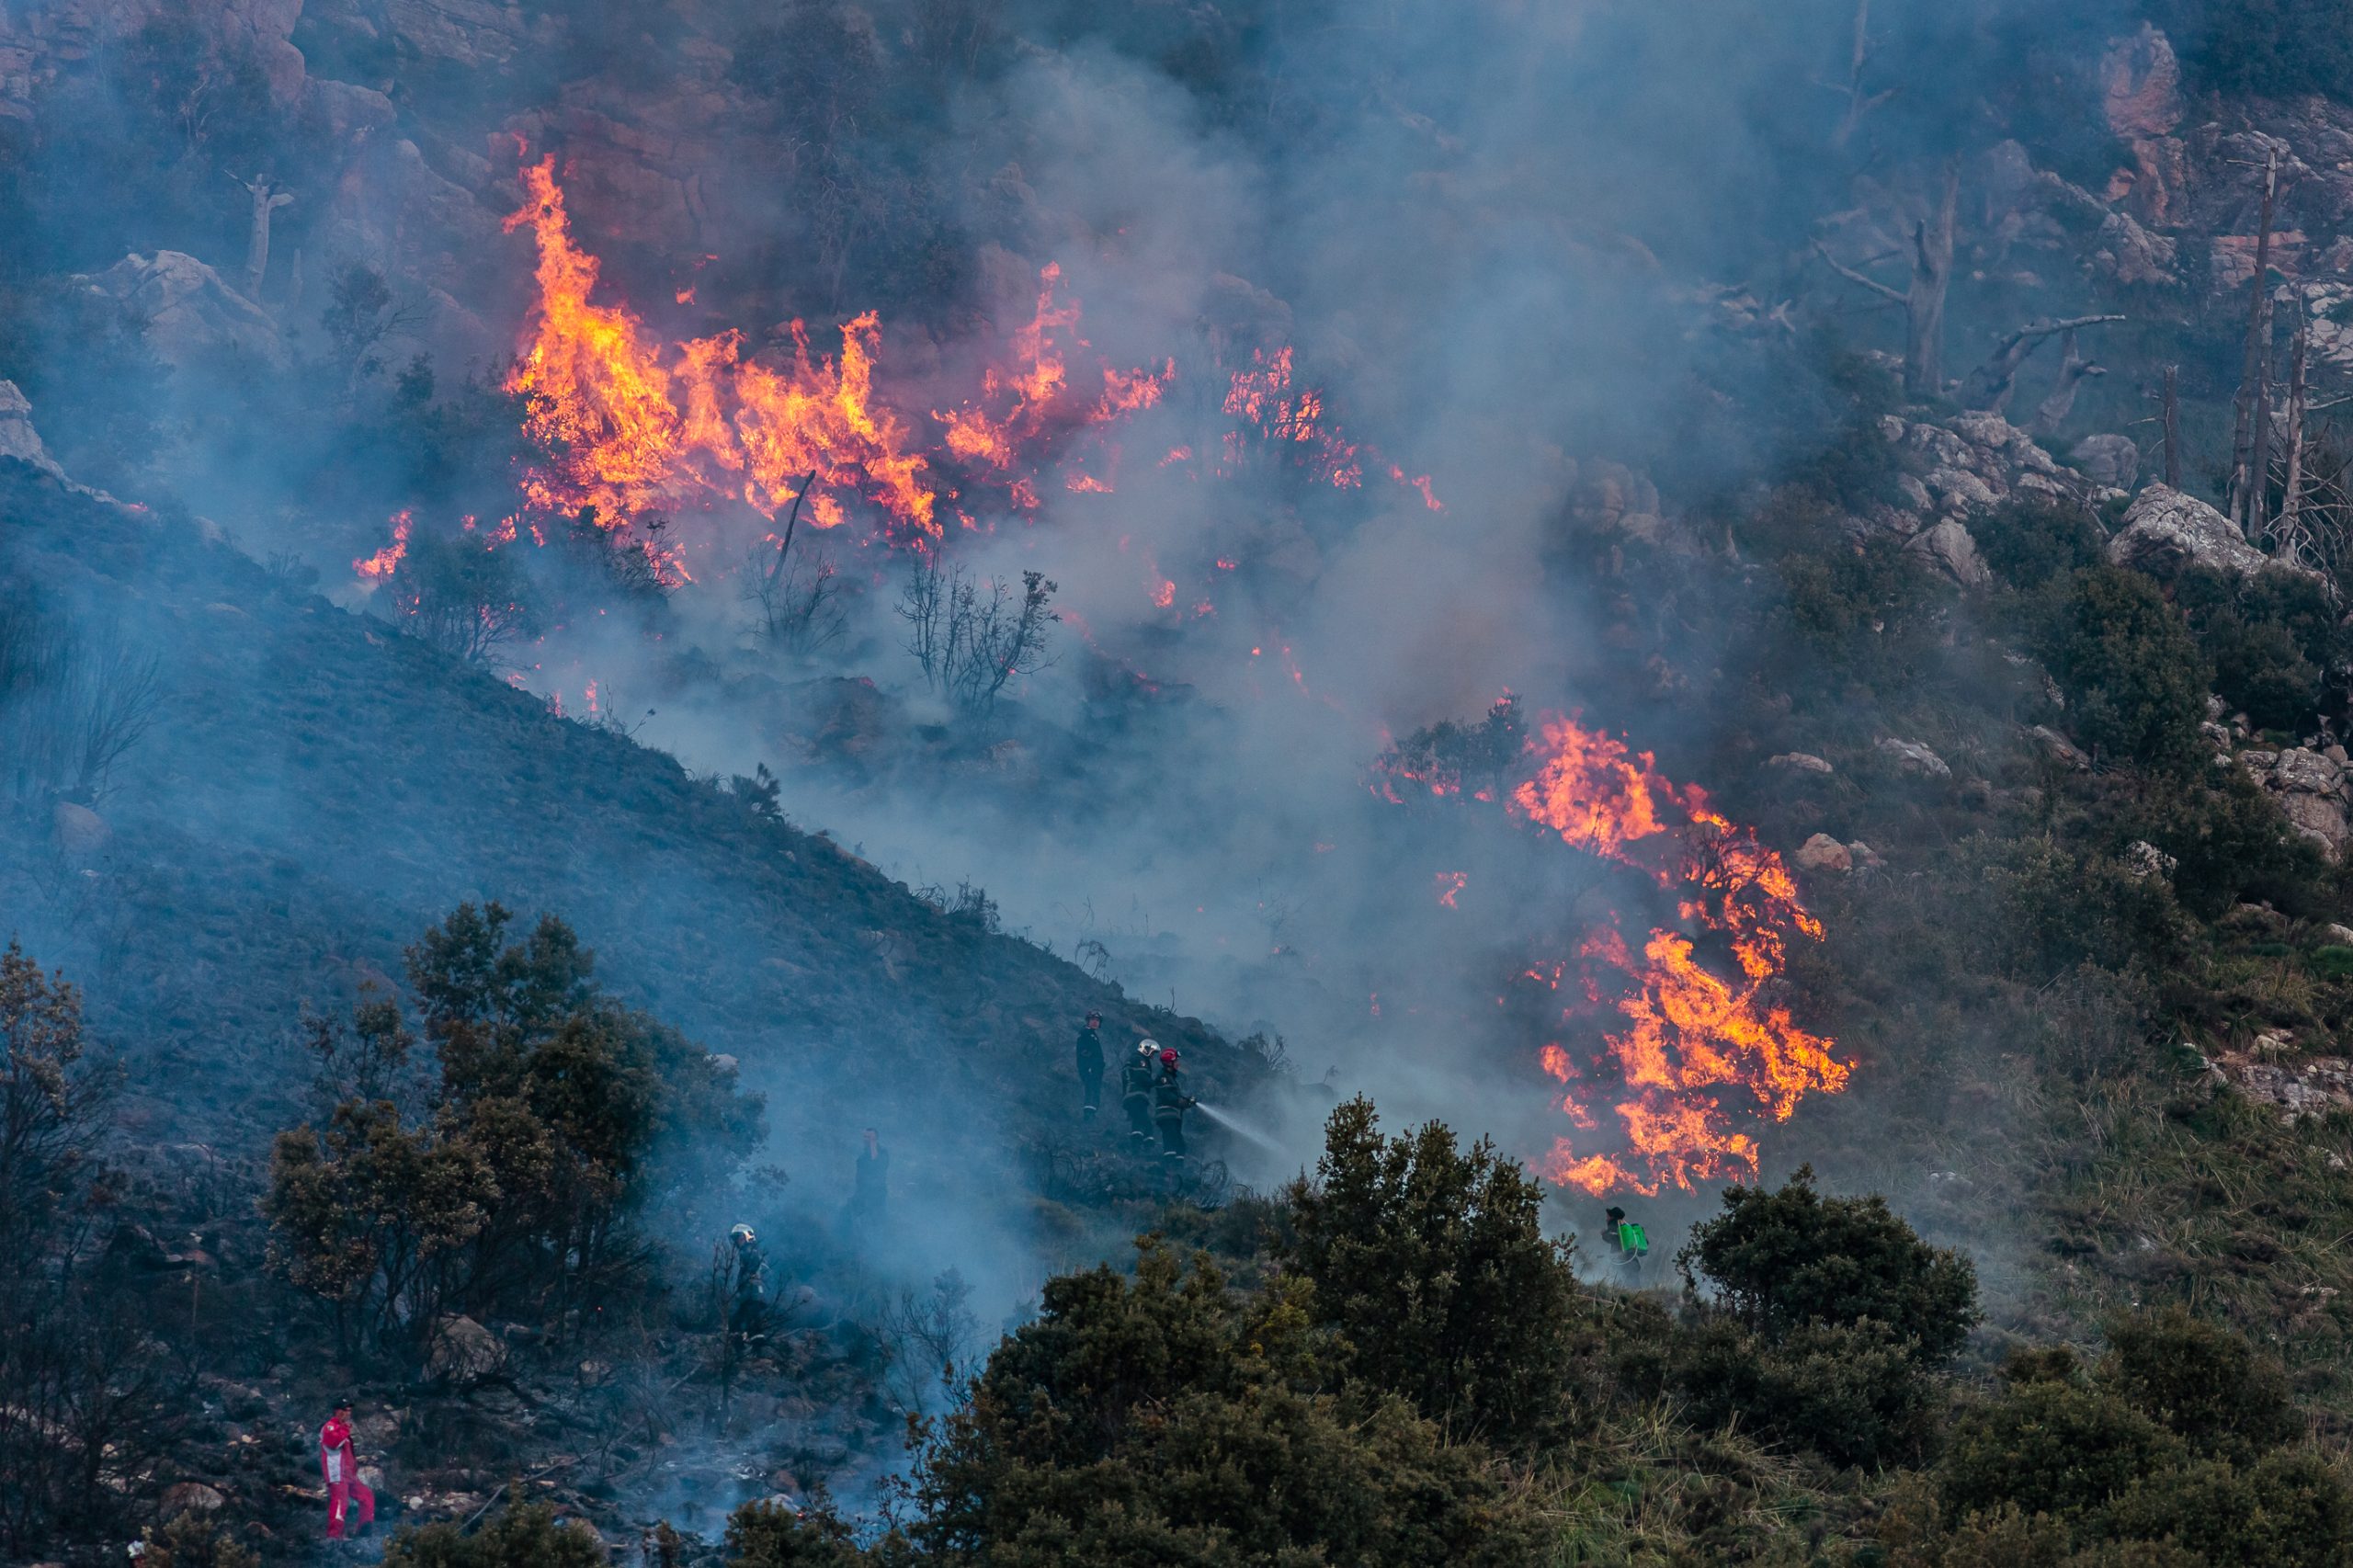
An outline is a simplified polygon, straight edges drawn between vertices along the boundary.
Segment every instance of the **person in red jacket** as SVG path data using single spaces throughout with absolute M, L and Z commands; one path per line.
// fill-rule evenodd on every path
M 339 1540 L 345 1537 L 347 1508 L 357 1504 L 357 1524 L 365 1527 L 373 1521 L 374 1497 L 371 1490 L 359 1479 L 352 1436 L 350 1402 L 339 1402 L 319 1434 L 321 1464 L 328 1490 L 328 1540 Z

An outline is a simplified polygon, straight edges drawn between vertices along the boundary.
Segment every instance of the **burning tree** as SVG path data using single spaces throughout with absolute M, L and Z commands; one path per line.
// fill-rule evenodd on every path
M 1016 676 L 1033 673 L 1051 664 L 1046 653 L 1049 628 L 1061 617 L 1048 607 L 1059 585 L 1037 571 L 1023 571 L 1019 592 L 1000 578 L 979 579 L 961 564 L 943 564 L 934 552 L 912 556 L 895 613 L 907 624 L 906 650 L 916 658 L 929 687 L 972 719 L 991 714 L 1005 687 Z

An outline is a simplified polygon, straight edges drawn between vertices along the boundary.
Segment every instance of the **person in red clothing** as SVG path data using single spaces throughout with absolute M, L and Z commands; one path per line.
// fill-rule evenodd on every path
M 352 1436 L 350 1402 L 340 1401 L 319 1434 L 321 1465 L 328 1487 L 328 1540 L 344 1539 L 348 1507 L 357 1505 L 357 1524 L 363 1527 L 373 1522 L 374 1497 L 371 1490 L 359 1479 Z

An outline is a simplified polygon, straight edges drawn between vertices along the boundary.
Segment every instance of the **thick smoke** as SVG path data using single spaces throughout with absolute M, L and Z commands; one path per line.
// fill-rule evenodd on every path
M 582 244 L 606 260 L 608 291 L 665 336 L 807 317 L 815 338 L 869 305 L 884 312 L 883 393 L 915 415 L 972 383 L 1057 263 L 1094 353 L 1120 367 L 1178 362 L 1167 398 L 1123 426 L 1114 495 L 1042 488 L 1039 511 L 951 527 L 944 555 L 987 577 L 1040 570 L 1060 585 L 1053 662 L 1013 688 L 985 750 L 923 693 L 892 608 L 905 564 L 850 526 L 801 536 L 847 584 L 844 636 L 796 666 L 750 646 L 736 562 L 768 528 L 748 515 L 673 519 L 726 538 L 658 615 L 568 613 L 494 658 L 574 716 L 587 704 L 699 772 L 785 776 L 784 810 L 915 885 L 985 887 L 1009 927 L 1232 1034 L 1282 1035 L 1303 1080 L 1370 1092 L 1396 1119 L 1438 1115 L 1533 1155 L 1550 1135 L 1530 1038 L 1495 1018 L 1495 990 L 1540 937 L 1574 939 L 1600 870 L 1567 852 L 1542 858 L 1378 799 L 1367 769 L 1399 737 L 1517 692 L 1529 711 L 1584 708 L 1596 656 L 1590 588 L 1552 545 L 1580 477 L 1615 460 L 1687 500 L 1773 469 L 1769 435 L 1728 447 L 1692 415 L 1729 361 L 1809 375 L 1786 341 L 1725 330 L 1715 300 L 1745 290 L 1765 312 L 1792 292 L 1812 224 L 1849 204 L 1859 156 L 1825 152 L 1847 102 L 1851 5 L 1571 6 L 1388 0 L 1371 9 L 1288 7 L 1283 28 L 1235 33 L 1211 65 L 1153 51 L 1151 16 L 1090 24 L 1069 6 L 1005 16 L 996 64 L 900 126 L 868 106 L 867 153 L 938 198 L 952 263 L 938 292 L 841 261 L 856 215 L 781 210 L 754 167 L 687 169 L 677 212 L 608 181 L 582 124 L 701 68 L 685 40 L 756 39 L 764 8 L 689 26 L 618 6 L 573 18 L 574 88 L 508 78 L 527 104 L 474 106 L 463 119 L 497 130 L 462 157 L 576 159 Z M 432 496 L 437 531 L 510 506 L 515 432 L 488 392 L 525 321 L 530 243 L 398 151 L 424 114 L 403 109 L 344 174 L 402 194 L 369 222 L 327 218 L 328 192 L 301 189 L 278 244 L 307 258 L 301 352 L 323 355 L 307 400 L 356 399 L 429 355 L 446 415 L 431 454 L 306 448 L 294 397 L 211 363 L 165 376 L 145 412 L 166 432 L 146 469 L 92 479 L 166 485 L 253 551 L 306 561 L 342 604 L 383 612 L 349 570 L 413 493 Z M 1010 1109 L 989 1101 L 944 1107 L 902 1085 L 806 1065 L 843 1041 L 773 1041 L 788 1074 L 746 1055 L 746 1083 L 767 1089 L 796 1223 L 824 1223 L 849 1155 L 841 1130 L 878 1122 L 899 1148 L 956 1147 L 905 1208 L 924 1217 L 882 1266 L 916 1273 L 955 1259 L 998 1314 L 1035 1285 L 1036 1230 L 970 1128 Z M 1942 96 L 1888 107 L 1864 177 L 1893 183 L 1922 162 L 1976 148 L 1982 83 L 2025 57 L 2063 83 L 2104 34 L 2104 16 L 1916 3 L 1871 9 L 1882 51 L 1946 59 Z M 1315 488 L 1269 449 L 1217 477 L 1228 370 L 1285 346 L 1365 459 L 1361 489 Z M 216 192 L 156 213 L 82 214 L 74 232 L 14 239 L 20 267 L 104 267 L 116 249 L 184 245 L 232 265 L 239 225 L 165 232 Z M 870 678 L 897 699 L 886 766 L 805 756 L 781 739 L 833 677 Z M 1270 1184 L 1312 1157 L 1318 1095 L 1227 1108 L 1276 1129 L 1285 1153 L 1233 1143 L 1235 1174 Z M 310 324 L 335 298 L 337 258 L 370 260 L 391 290 L 365 335 Z M 402 225 L 434 223 L 439 201 L 469 235 L 463 273 L 417 271 Z M 891 54 L 922 25 L 915 7 L 876 5 L 835 45 Z M 1693 717 L 1667 710 L 1589 714 L 1647 746 L 1688 741 Z M 77 395 L 73 343 L 30 352 L 63 404 Z M 76 113 L 145 125 L 155 110 L 88 87 Z M 293 790 L 252 798 L 300 841 L 313 805 Z M 294 146 L 252 151 L 302 177 Z M 1427 477 L 1442 511 L 1387 474 Z

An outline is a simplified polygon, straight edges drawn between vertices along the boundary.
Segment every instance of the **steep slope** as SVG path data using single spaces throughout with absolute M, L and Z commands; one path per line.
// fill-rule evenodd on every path
M 27 464 L 0 463 L 0 547 L 46 602 L 163 659 L 164 706 L 105 801 L 103 846 L 24 800 L 0 824 L 0 925 L 86 987 L 94 1022 L 136 1069 L 131 1089 L 159 1135 L 216 1136 L 216 1112 L 246 1139 L 292 1115 L 306 1074 L 294 1035 L 302 1010 L 337 1008 L 369 978 L 401 974 L 401 947 L 460 900 L 562 914 L 597 950 L 608 984 L 743 1063 L 787 1150 L 821 1129 L 846 1159 L 861 1119 L 941 1157 L 1009 1148 L 1071 1113 L 1068 1038 L 1085 1010 L 1101 1008 L 1111 1046 L 1147 1033 L 1184 1051 L 1205 1092 L 1234 1088 L 1251 1060 L 1192 1021 L 1136 1004 L 1040 949 L 929 903 L 825 837 L 797 830 L 622 736 L 551 716 L 540 700 L 289 585 L 203 528 L 77 495 Z

